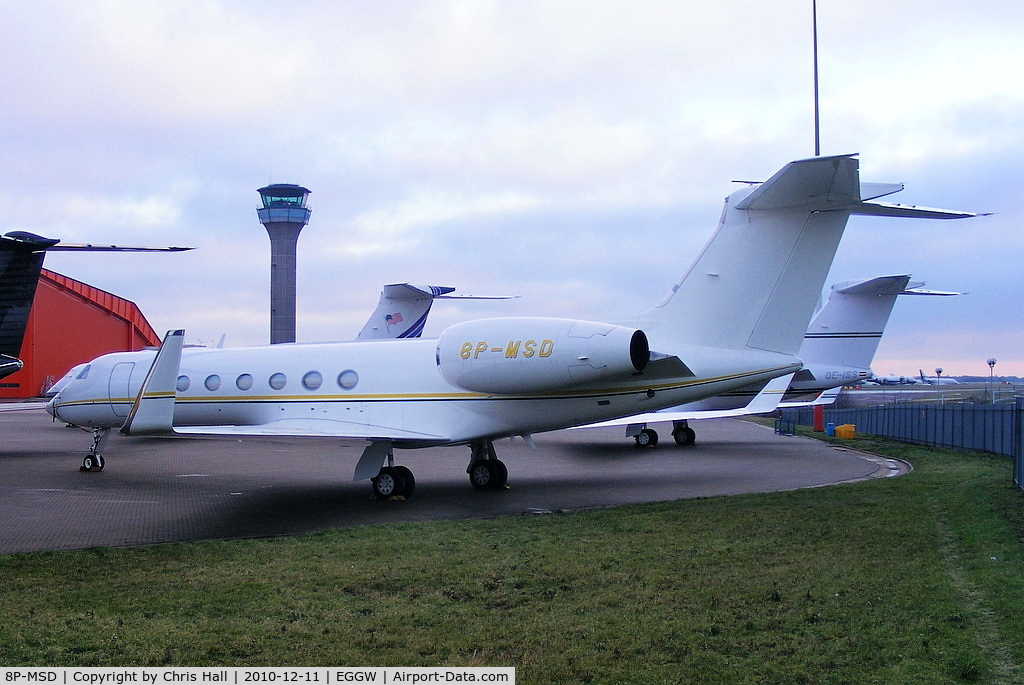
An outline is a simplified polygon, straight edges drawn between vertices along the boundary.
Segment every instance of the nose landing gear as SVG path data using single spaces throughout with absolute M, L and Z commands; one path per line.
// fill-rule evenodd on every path
M 104 459 L 101 453 L 110 432 L 110 428 L 92 428 L 93 438 L 92 444 L 83 461 L 79 471 L 86 472 L 98 472 L 103 470 L 105 463 Z

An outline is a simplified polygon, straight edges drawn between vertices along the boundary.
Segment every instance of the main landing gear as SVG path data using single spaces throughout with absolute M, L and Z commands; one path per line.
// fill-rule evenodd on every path
M 680 446 L 689 446 L 694 444 L 696 435 L 694 430 L 688 426 L 687 420 L 678 420 L 673 422 L 672 435 L 676 444 Z M 659 438 L 657 432 L 651 428 L 644 427 L 633 436 L 638 447 L 653 447 L 657 445 Z
M 499 490 L 507 487 L 508 471 L 504 463 L 497 458 L 492 442 L 488 440 L 481 440 L 470 443 L 471 453 L 470 461 L 467 471 L 472 486 L 478 490 Z M 415 479 L 411 470 L 404 466 L 394 464 L 393 448 L 387 446 L 386 463 L 371 481 L 374 498 L 379 500 L 402 499 L 410 497 L 415 487 Z
M 401 465 L 396 466 L 390 465 L 381 468 L 380 472 L 371 481 L 374 497 L 379 500 L 387 500 L 393 498 L 408 498 L 415 489 L 415 478 L 410 469 Z M 389 462 L 393 460 L 389 454 Z
M 411 470 L 404 466 L 394 464 L 394 455 L 392 446 L 387 442 L 386 449 L 386 465 L 382 466 L 377 475 L 370 479 L 374 498 L 379 500 L 400 499 L 407 499 L 415 489 L 415 479 Z
M 104 459 L 101 453 L 110 432 L 110 428 L 92 428 L 93 439 L 92 444 L 81 465 L 80 471 L 87 472 L 98 472 L 103 470 L 105 463 Z
M 478 490 L 496 490 L 503 489 L 507 486 L 508 472 L 507 467 L 497 457 L 491 440 L 471 442 L 471 454 L 470 463 L 467 469 L 471 485 Z

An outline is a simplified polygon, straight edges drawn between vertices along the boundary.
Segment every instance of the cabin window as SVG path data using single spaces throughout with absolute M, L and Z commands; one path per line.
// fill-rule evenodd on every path
M 273 389 L 277 390 L 281 390 L 286 386 L 287 382 L 287 378 L 285 374 L 279 372 L 273 374 L 269 379 L 269 384 Z
M 212 374 L 205 379 L 204 384 L 207 390 L 212 392 L 218 390 L 221 385 L 221 379 L 217 374 Z
M 322 374 L 317 371 L 309 371 L 303 376 L 302 383 L 307 390 L 316 390 L 321 387 L 323 380 Z
M 176 386 L 177 392 L 184 392 L 188 390 L 190 386 L 190 378 L 186 375 L 182 375 L 177 378 Z
M 250 389 L 253 385 L 253 379 L 252 375 L 246 373 L 238 376 L 236 380 L 236 387 L 240 390 L 246 391 Z
M 338 385 L 343 389 L 350 390 L 356 386 L 359 380 L 358 375 L 354 370 L 349 369 L 340 373 L 337 380 Z

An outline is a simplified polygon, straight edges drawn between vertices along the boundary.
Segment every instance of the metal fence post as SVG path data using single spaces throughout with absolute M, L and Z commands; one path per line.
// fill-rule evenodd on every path
M 1024 489 L 1022 482 L 1024 479 L 1024 397 L 1017 395 L 1014 399 L 1014 415 L 1013 419 L 1014 431 L 1013 457 L 1014 461 L 1013 472 L 1013 481 L 1018 490 Z

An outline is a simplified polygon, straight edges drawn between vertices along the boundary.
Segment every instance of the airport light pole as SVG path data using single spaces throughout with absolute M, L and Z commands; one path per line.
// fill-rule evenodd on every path
M 990 377 L 989 386 L 991 398 L 991 403 L 995 405 L 995 396 L 993 383 L 994 367 L 997 362 L 996 358 L 988 358 L 987 363 L 990 369 Z
M 940 404 L 943 404 L 943 400 L 941 384 L 941 375 L 943 370 L 940 366 L 935 369 L 936 377 L 936 384 L 939 396 Z

